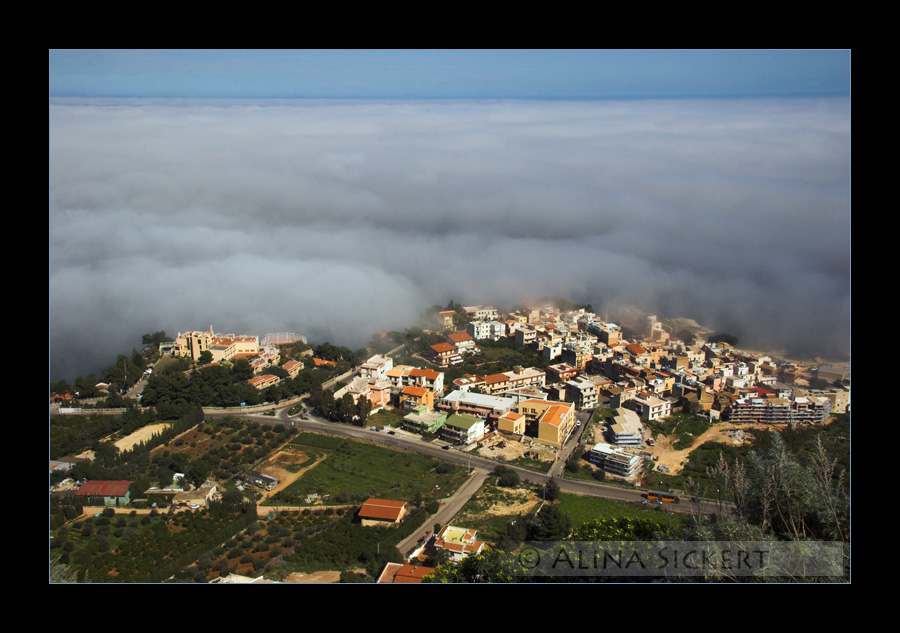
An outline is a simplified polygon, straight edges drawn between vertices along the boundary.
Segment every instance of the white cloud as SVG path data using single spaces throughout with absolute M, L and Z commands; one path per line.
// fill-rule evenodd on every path
M 261 334 L 289 329 L 348 346 L 362 345 L 378 329 L 404 327 L 424 307 L 451 299 L 503 304 L 552 293 L 595 304 L 626 299 L 662 315 L 690 317 L 775 346 L 813 349 L 823 354 L 845 352 L 849 344 L 849 114 L 846 100 L 572 102 L 333 104 L 310 102 L 276 106 L 52 105 L 50 111 L 50 375 L 66 367 L 82 373 L 102 367 L 137 344 L 143 332 L 215 328 Z

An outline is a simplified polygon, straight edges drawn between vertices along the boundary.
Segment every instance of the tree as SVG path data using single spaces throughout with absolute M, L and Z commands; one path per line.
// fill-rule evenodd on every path
M 573 525 L 571 518 L 562 511 L 558 505 L 548 505 L 543 508 L 535 517 L 529 526 L 529 532 L 533 540 L 543 541 L 562 540 L 567 538 L 572 531 Z
M 492 473 L 498 477 L 497 483 L 501 486 L 506 487 L 516 487 L 522 482 L 517 472 L 505 466 L 497 465 Z
M 544 486 L 544 497 L 546 501 L 555 501 L 559 498 L 561 491 L 559 483 L 556 479 L 550 478 Z
M 252 366 L 250 364 L 248 359 L 244 358 L 241 358 L 234 361 L 232 365 L 232 374 L 235 380 L 242 381 L 248 380 L 253 377 L 254 373 Z
M 366 397 L 360 397 L 356 404 L 356 416 L 353 423 L 361 427 L 365 427 L 369 415 L 370 415 L 372 408 L 372 402 Z

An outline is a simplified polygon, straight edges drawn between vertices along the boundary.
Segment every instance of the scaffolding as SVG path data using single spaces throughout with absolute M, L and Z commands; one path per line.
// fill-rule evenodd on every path
M 307 345 L 307 338 L 301 334 L 281 332 L 283 333 L 271 333 L 267 334 L 262 343 L 264 346 L 271 345 L 275 346 L 282 345 L 289 345 L 297 342 L 301 342 Z

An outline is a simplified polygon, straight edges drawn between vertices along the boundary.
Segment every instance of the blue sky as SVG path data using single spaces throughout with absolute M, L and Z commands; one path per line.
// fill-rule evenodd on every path
M 403 50 L 132 50 L 49 50 L 49 93 L 51 97 L 231 98 L 495 98 L 592 99 L 613 98 L 850 95 L 850 50 L 839 50 Z

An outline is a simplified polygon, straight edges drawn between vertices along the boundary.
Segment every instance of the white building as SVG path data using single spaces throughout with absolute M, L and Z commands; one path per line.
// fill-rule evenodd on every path
M 641 458 L 628 452 L 605 443 L 599 443 L 592 448 L 588 455 L 589 461 L 601 468 L 606 472 L 610 474 L 625 478 L 629 478 L 633 477 L 639 473 L 642 462 Z

